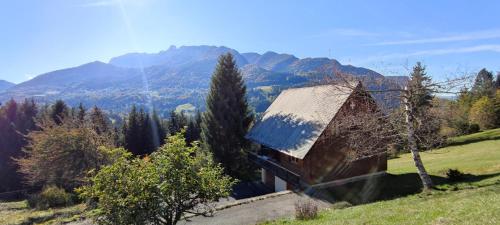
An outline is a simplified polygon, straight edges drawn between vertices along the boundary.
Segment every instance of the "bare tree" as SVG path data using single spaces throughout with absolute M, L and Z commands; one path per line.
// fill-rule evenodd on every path
M 431 189 L 435 185 L 427 172 L 420 156 L 419 149 L 431 149 L 444 141 L 435 135 L 439 126 L 439 122 L 434 115 L 429 113 L 428 103 L 437 93 L 457 93 L 453 90 L 470 80 L 470 76 L 465 76 L 440 82 L 433 81 L 429 78 L 422 79 L 421 74 L 415 77 L 415 73 L 425 73 L 425 68 L 418 63 L 413 69 L 413 75 L 404 83 L 395 84 L 385 88 L 374 89 L 372 85 L 388 81 L 378 80 L 370 76 L 358 77 L 337 71 L 325 81 L 329 83 L 334 83 L 338 86 L 349 87 L 358 98 L 364 99 L 365 108 L 349 115 L 344 115 L 338 125 L 339 133 L 350 147 L 356 150 L 356 159 L 367 157 L 383 153 L 387 151 L 389 145 L 398 145 L 405 144 L 412 154 L 415 165 L 419 176 L 425 189 Z M 389 105 L 395 100 L 399 102 L 399 108 Z M 359 87 L 359 84 L 371 84 L 370 87 Z M 371 104 L 374 100 L 382 104 Z

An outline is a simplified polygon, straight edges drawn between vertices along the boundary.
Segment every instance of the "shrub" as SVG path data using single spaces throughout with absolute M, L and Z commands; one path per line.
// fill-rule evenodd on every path
M 104 147 L 112 147 L 112 139 L 106 135 L 96 133 L 90 125 L 77 125 L 69 121 L 59 125 L 55 125 L 50 121 L 42 121 L 39 124 L 41 130 L 31 132 L 28 136 L 29 144 L 25 147 L 26 155 L 22 158 L 16 160 L 19 165 L 19 171 L 24 174 L 28 184 L 36 186 L 56 185 L 67 190 L 71 190 L 82 185 L 89 171 L 94 170 L 98 170 L 101 166 L 106 165 L 112 162 Z
M 316 204 L 311 201 L 299 201 L 295 203 L 295 215 L 296 219 L 301 220 L 307 220 L 316 218 L 318 214 L 318 208 Z
M 469 129 L 468 127 L 468 132 L 469 134 L 476 133 L 480 131 L 480 127 L 479 125 L 474 123 L 475 124 L 470 124 Z
M 191 146 L 187 145 L 181 133 L 169 137 L 166 144 L 161 147 L 147 158 L 138 158 L 126 153 L 111 165 L 103 167 L 91 180 L 90 184 L 78 189 L 83 198 L 97 200 L 97 212 L 94 216 L 98 224 L 176 224 L 187 211 L 192 212 L 198 215 L 209 215 L 214 209 L 212 203 L 229 195 L 234 180 L 224 175 L 222 167 L 212 162 L 209 157 L 205 158 L 197 142 L 193 142 Z
M 28 200 L 28 204 L 31 208 L 44 209 L 56 207 L 70 206 L 75 202 L 72 194 L 68 193 L 63 189 L 59 188 L 55 186 L 45 186 L 40 193 L 32 195 Z
M 448 169 L 447 173 L 446 171 L 446 176 L 448 180 L 453 182 L 460 181 L 465 179 L 465 174 L 460 171 L 457 169 Z
M 480 128 L 478 124 L 474 123 L 471 124 L 471 123 L 464 121 L 458 121 L 454 123 L 454 127 L 456 128 L 458 134 L 460 135 L 464 135 L 469 134 L 476 133 L 480 131 Z
M 494 128 L 495 126 L 495 120 L 496 118 L 494 105 L 493 101 L 489 98 L 485 96 L 475 102 L 472 106 L 470 110 L 469 119 L 471 123 L 475 123 L 478 124 L 481 129 L 487 129 Z
M 340 202 L 335 203 L 330 207 L 333 209 L 342 209 L 352 207 L 352 204 L 348 202 L 344 201 L 342 201 Z
M 399 154 L 400 150 L 398 145 L 394 144 L 390 144 L 387 150 L 387 154 L 389 159 L 397 158 Z

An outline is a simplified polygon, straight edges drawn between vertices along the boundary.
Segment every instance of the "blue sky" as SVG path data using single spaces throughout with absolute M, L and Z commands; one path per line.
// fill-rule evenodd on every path
M 257 0 L 247 1 L 141 0 L 0 0 L 0 78 L 18 83 L 46 72 L 78 65 L 97 60 L 106 62 L 112 57 L 131 52 L 156 52 L 167 49 L 171 45 L 222 45 L 233 48 L 241 52 L 258 52 L 273 51 L 293 54 L 299 57 L 328 57 L 338 59 L 341 63 L 370 68 L 386 75 L 406 75 L 408 67 L 420 60 L 428 67 L 429 74 L 438 79 L 474 72 L 484 67 L 493 71 L 500 71 L 500 1 L 355 1 L 329 1 Z

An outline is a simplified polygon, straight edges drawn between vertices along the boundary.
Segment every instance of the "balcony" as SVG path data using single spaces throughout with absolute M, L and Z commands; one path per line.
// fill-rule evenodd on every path
M 251 161 L 255 163 L 259 166 L 267 171 L 271 171 L 274 175 L 284 180 L 291 185 L 296 187 L 300 187 L 300 175 L 297 174 L 285 168 L 272 160 L 272 159 L 265 156 L 258 155 L 254 153 L 249 153 L 248 157 Z

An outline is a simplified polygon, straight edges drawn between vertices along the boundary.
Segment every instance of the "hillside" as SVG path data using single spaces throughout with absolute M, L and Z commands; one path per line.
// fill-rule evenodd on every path
M 381 190 L 376 190 L 373 179 L 366 183 L 361 183 L 362 190 L 357 190 L 359 185 L 341 187 L 337 188 L 344 199 L 339 198 L 338 201 L 350 201 L 353 206 L 344 202 L 336 203 L 329 209 L 322 211 L 317 219 L 306 221 L 299 221 L 291 219 L 284 219 L 268 222 L 264 224 L 329 224 L 451 224 L 498 224 L 500 220 L 500 167 L 500 128 L 475 134 L 452 139 L 453 146 L 422 153 L 422 158 L 428 171 L 437 185 L 437 190 L 426 193 L 420 193 L 420 183 L 412 161 L 411 154 L 403 154 L 399 157 L 388 161 L 388 174 L 382 181 Z M 90 212 L 85 212 L 85 204 L 68 207 L 45 210 L 30 210 L 24 200 L 19 202 L 0 203 L 0 224 L 27 224 L 34 221 L 39 223 L 54 224 L 83 220 L 74 224 L 92 224 L 84 220 Z M 468 174 L 464 181 L 452 182 L 445 179 L 445 171 L 450 168 L 456 168 Z M 379 192 L 378 199 L 372 200 L 368 203 L 354 203 L 350 197 L 367 194 L 376 196 Z M 232 215 L 233 222 L 239 215 Z
M 300 221 L 285 219 L 268 223 L 272 224 L 420 224 L 498 224 L 500 220 L 500 169 L 500 128 L 471 135 L 463 136 L 451 139 L 453 146 L 421 153 L 422 159 L 428 171 L 437 185 L 437 190 L 427 193 L 420 193 L 418 176 L 416 175 L 411 154 L 404 154 L 397 158 L 388 161 L 388 175 L 382 182 L 384 187 L 380 190 L 373 190 L 374 185 L 362 184 L 363 188 L 357 193 L 380 193 L 376 200 L 370 200 L 371 203 L 344 208 L 339 203 L 337 210 L 335 205 L 330 209 L 321 212 L 318 218 L 310 221 Z M 451 182 L 446 179 L 445 173 L 450 168 L 457 169 L 467 174 L 463 181 Z M 352 194 L 343 194 L 343 196 L 351 195 L 358 191 L 352 187 L 347 190 Z M 353 199 L 349 197 L 343 200 L 351 203 Z
M 125 112 L 134 104 L 143 106 L 150 102 L 162 113 L 166 113 L 180 105 L 190 104 L 202 110 L 204 106 L 204 99 L 207 92 L 211 76 L 220 55 L 229 52 L 233 54 L 247 84 L 249 101 L 257 112 L 263 112 L 280 91 L 287 88 L 321 82 L 325 79 L 325 75 L 337 71 L 360 77 L 364 77 L 370 80 L 366 84 L 369 88 L 380 89 L 390 88 L 405 81 L 398 77 L 385 77 L 374 71 L 364 68 L 341 64 L 334 59 L 322 58 L 310 58 L 300 59 L 292 55 L 267 52 L 263 54 L 253 53 L 240 53 L 236 50 L 225 47 L 205 46 L 183 46 L 178 48 L 172 45 L 168 50 L 153 54 L 143 53 L 132 53 L 112 58 L 109 63 L 99 62 L 93 62 L 72 68 L 64 69 L 43 74 L 13 87 L 0 97 L 0 102 L 12 98 L 18 99 L 33 98 L 42 103 L 52 102 L 58 99 L 63 99 L 71 105 L 76 105 L 82 101 L 87 107 L 97 105 L 109 111 L 118 112 Z
M 0 80 L 0 92 L 2 92 L 14 86 L 15 86 L 15 84 L 4 80 Z

